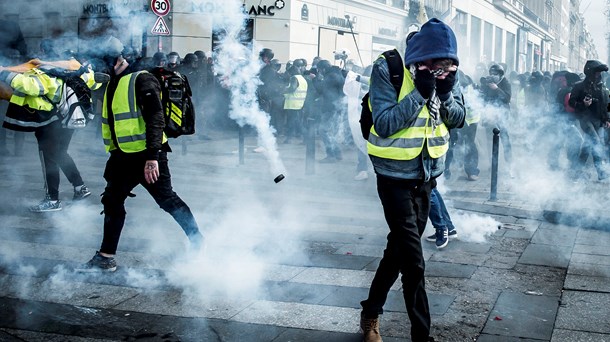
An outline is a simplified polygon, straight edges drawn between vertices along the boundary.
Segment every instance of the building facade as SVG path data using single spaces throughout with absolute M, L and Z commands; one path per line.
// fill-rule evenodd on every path
M 259 46 L 271 48 L 281 62 L 301 58 L 311 61 L 316 55 L 334 62 L 334 51 L 349 51 L 349 58 L 362 65 L 368 65 L 383 51 L 396 47 L 403 51 L 405 38 L 409 31 L 416 30 L 427 18 L 436 17 L 452 25 L 458 40 L 461 66 L 467 72 L 472 71 L 478 63 L 504 63 L 509 71 L 557 70 L 568 69 L 580 71 L 587 59 L 598 58 L 580 11 L 580 0 L 324 0 L 244 0 L 238 4 L 248 17 L 243 35 L 244 42 L 255 40 Z M 181 56 L 196 50 L 211 52 L 216 48 L 222 31 L 211 13 L 221 12 L 219 6 L 226 6 L 226 1 L 210 0 L 62 0 L 49 3 L 39 0 L 17 3 L 1 2 L 0 7 L 4 18 L 19 23 L 31 55 L 36 55 L 42 38 L 52 39 L 63 49 L 81 50 L 87 45 L 95 45 L 95 39 L 112 34 L 148 57 L 158 51 L 177 51 Z M 168 4 L 167 8 L 151 8 L 160 5 Z

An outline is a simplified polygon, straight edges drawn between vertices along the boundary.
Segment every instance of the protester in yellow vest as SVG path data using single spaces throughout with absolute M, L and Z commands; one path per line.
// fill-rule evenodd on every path
M 289 84 L 284 94 L 284 109 L 286 116 L 286 138 L 283 143 L 290 143 L 291 139 L 295 138 L 302 133 L 303 111 L 308 89 L 308 84 L 306 80 L 302 75 L 298 66 L 294 65 L 288 70 L 290 77 Z
M 63 127 L 59 116 L 55 110 L 62 96 L 63 80 L 49 75 L 45 70 L 60 69 L 67 72 L 73 71 L 80 75 L 90 89 L 95 87 L 94 73 L 91 68 L 83 66 L 75 59 L 60 61 L 42 61 L 38 59 L 33 59 L 24 64 L 8 67 L 0 67 L 0 80 L 3 84 L 2 98 L 9 101 L 9 106 L 2 127 L 18 131 L 34 132 L 38 143 L 39 154 L 42 164 L 45 183 L 45 196 L 43 200 L 29 208 L 32 212 L 41 212 L 58 211 L 62 209 L 62 205 L 59 199 L 60 168 L 74 188 L 73 200 L 81 200 L 92 194 L 85 185 L 80 173 L 73 159 L 68 153 L 68 149 L 74 130 Z
M 390 231 L 386 248 L 370 288 L 368 299 L 361 302 L 362 308 L 360 326 L 366 342 L 381 341 L 378 316 L 383 313 L 383 307 L 389 291 L 400 273 L 407 311 L 411 321 L 411 338 L 412 342 L 434 341 L 429 335 L 431 322 L 424 276 L 425 265 L 420 238 L 424 232 L 430 208 L 430 194 L 436 183 L 435 179 L 444 171 L 444 155 L 448 149 L 449 129 L 463 126 L 465 116 L 465 110 L 459 85 L 456 79 L 457 67 L 459 63 L 456 38 L 451 28 L 440 20 L 433 18 L 424 24 L 418 32 L 408 38 L 404 59 L 405 65 L 402 89 L 397 93 L 390 79 L 388 64 L 384 57 L 375 61 L 371 75 L 370 102 L 374 125 L 371 129 L 367 148 L 377 176 L 377 188 Z
M 187 204 L 173 191 L 167 153 L 171 150 L 164 132 L 165 118 L 161 100 L 161 86 L 154 75 L 146 71 L 137 70 L 122 57 L 123 45 L 116 37 L 109 37 L 101 47 L 110 78 L 104 97 L 102 113 L 102 134 L 105 146 L 110 155 L 104 171 L 104 177 L 107 182 L 101 201 L 104 208 L 104 218 L 103 237 L 100 248 L 88 262 L 75 270 L 83 272 L 115 271 L 117 267 L 115 256 L 126 216 L 125 201 L 135 187 L 141 185 L 146 189 L 160 207 L 171 215 L 184 231 L 193 249 L 198 250 L 204 241 L 193 215 Z

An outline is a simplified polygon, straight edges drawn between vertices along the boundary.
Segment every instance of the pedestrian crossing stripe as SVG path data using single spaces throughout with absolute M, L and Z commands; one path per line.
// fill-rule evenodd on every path
M 170 35 L 170 33 L 169 29 L 167 25 L 162 17 L 158 17 L 152 29 L 151 28 L 151 33 L 157 35 Z

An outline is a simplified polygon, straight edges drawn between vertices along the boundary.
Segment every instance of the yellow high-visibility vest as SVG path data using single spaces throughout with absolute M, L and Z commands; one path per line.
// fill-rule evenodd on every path
M 34 110 L 47 111 L 53 110 L 54 106 L 51 102 L 57 103 L 61 95 L 61 89 L 63 84 L 62 80 L 48 75 L 39 69 L 35 68 L 22 73 L 10 73 L 7 81 L 13 90 L 10 102 L 20 106 L 26 106 Z
M 466 111 L 465 120 L 468 125 L 471 125 L 480 121 L 481 116 L 479 111 L 476 111 L 471 108 L 467 106 L 465 107 Z
M 112 139 L 111 129 L 108 123 L 107 98 L 107 90 L 104 96 L 102 114 L 102 135 L 107 153 L 117 148 L 126 153 L 132 153 L 144 151 L 146 148 L 146 125 L 139 107 L 136 102 L 135 82 L 139 73 L 144 73 L 147 71 L 138 71 L 125 76 L 120 79 L 114 94 L 112 102 L 112 108 L 114 123 L 114 131 L 118 145 L 118 148 Z M 163 137 L 163 144 L 167 139 L 164 132 Z
M 382 158 L 396 160 L 412 160 L 419 156 L 426 145 L 428 153 L 432 158 L 440 158 L 446 153 L 449 147 L 449 132 L 444 123 L 441 123 L 433 129 L 432 121 L 427 106 L 424 106 L 418 115 L 412 126 L 404 128 L 397 132 L 386 138 L 379 137 L 373 126 L 370 131 L 370 135 L 367 144 L 368 154 Z M 398 102 L 415 89 L 415 85 L 409 72 L 403 66 L 404 72 L 403 82 L 398 99 Z M 369 98 L 369 108 L 371 106 Z
M 303 108 L 305 101 L 307 93 L 308 85 L 305 79 L 302 75 L 294 75 L 298 81 L 298 87 L 294 92 L 285 94 L 284 109 L 299 110 Z

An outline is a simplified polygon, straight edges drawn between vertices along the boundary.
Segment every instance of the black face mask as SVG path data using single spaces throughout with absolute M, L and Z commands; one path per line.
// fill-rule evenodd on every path
M 114 67 L 116 64 L 118 57 L 108 56 L 104 56 L 102 59 L 104 63 L 105 72 L 112 76 L 116 75 L 115 74 Z

